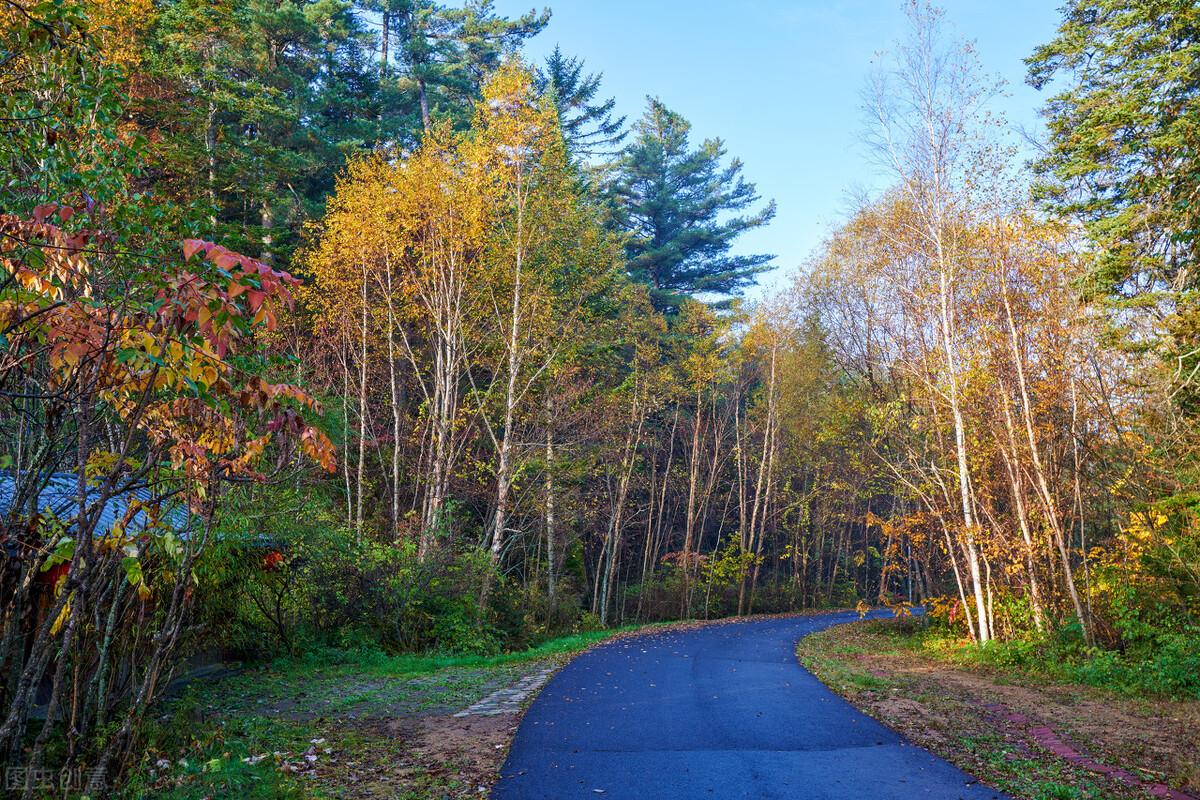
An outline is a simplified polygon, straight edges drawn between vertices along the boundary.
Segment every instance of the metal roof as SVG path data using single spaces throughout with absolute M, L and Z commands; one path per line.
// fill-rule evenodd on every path
M 52 514 L 70 530 L 74 529 L 78 512 L 78 478 L 75 473 L 59 472 L 48 476 L 38 496 L 37 505 L 38 512 Z M 150 505 L 154 500 L 154 494 L 148 487 L 140 487 L 112 496 L 105 502 L 92 535 L 108 535 L 117 523 L 127 514 L 133 499 Z M 15 480 L 11 473 L 0 472 L 0 518 L 9 518 L 16 488 Z M 182 533 L 187 526 L 188 516 L 185 509 L 173 504 L 162 516 L 176 532 Z M 148 519 L 144 511 L 138 510 L 131 519 L 125 530 L 136 535 L 146 527 Z M 99 490 L 89 487 L 87 501 L 90 511 L 99 501 Z M 24 508 L 19 513 L 24 515 Z

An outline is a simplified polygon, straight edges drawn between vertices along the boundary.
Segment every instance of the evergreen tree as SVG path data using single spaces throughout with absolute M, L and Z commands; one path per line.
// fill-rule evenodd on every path
M 145 20 L 134 43 L 113 43 L 132 48 L 133 55 L 127 59 L 129 115 L 151 144 L 145 151 L 149 188 L 187 208 L 189 232 L 221 239 L 244 251 L 287 262 L 304 221 L 320 211 L 347 154 L 384 138 L 378 126 L 378 82 L 370 56 L 371 37 L 349 4 L 340 0 L 286 3 L 176 0 L 157 5 Z
M 615 98 L 596 101 L 603 73 L 583 73 L 584 62 L 581 58 L 565 56 L 557 45 L 537 74 L 537 85 L 540 92 L 552 92 L 564 138 L 573 157 L 583 159 L 599 156 L 609 156 L 626 137 L 625 116 L 614 118 Z
M 621 152 L 609 190 L 614 226 L 626 236 L 627 269 L 633 279 L 649 286 L 654 307 L 668 314 L 676 313 L 686 298 L 693 297 L 709 300 L 714 307 L 725 307 L 765 269 L 774 256 L 765 254 L 735 255 L 729 252 L 738 235 L 770 222 L 776 209 L 773 200 L 758 210 L 741 215 L 760 201 L 755 186 L 741 178 L 742 164 L 737 158 L 722 166 L 726 151 L 720 139 L 706 139 L 696 150 L 689 147 L 690 123 L 656 99 L 650 98 L 646 114 L 634 126 L 635 139 Z
M 478 97 L 486 76 L 497 68 L 505 54 L 516 52 L 525 41 L 540 32 L 549 22 L 550 10 L 532 11 L 514 20 L 497 15 L 490 0 L 469 0 L 461 7 L 451 7 L 429 0 L 376 0 L 371 7 L 378 8 L 383 20 L 381 49 L 387 70 L 393 57 L 398 63 L 397 85 L 415 101 L 423 128 L 427 130 L 436 114 L 448 114 L 464 126 L 469 118 L 471 104 Z
M 1200 283 L 1195 275 L 1200 257 L 1200 144 L 1196 122 L 1200 115 L 1200 4 L 1154 0 L 1070 0 L 1063 9 L 1064 19 L 1054 40 L 1038 49 L 1029 60 L 1029 82 L 1039 89 L 1063 80 L 1063 87 L 1046 105 L 1051 150 L 1039 165 L 1046 181 L 1042 189 L 1054 210 L 1081 218 L 1095 244 L 1087 287 L 1090 294 L 1110 300 L 1148 323 L 1141 336 L 1148 332 L 1183 380 L 1170 394 L 1193 413 L 1200 413 L 1200 390 L 1193 379 L 1200 373 Z
M 1196 136 L 1196 120 L 1200 112 L 1200 6 L 1194 3 L 1164 3 L 1157 0 L 1070 0 L 1057 36 L 1029 58 L 1029 82 L 1039 89 L 1066 78 L 1062 91 L 1052 97 L 1045 108 L 1052 149 L 1039 166 L 1053 181 L 1047 188 L 1058 210 L 1081 215 L 1098 244 L 1097 289 L 1127 294 L 1140 288 L 1155 289 L 1155 281 L 1173 284 L 1197 262 L 1196 242 L 1200 231 L 1200 204 L 1195 203 L 1200 186 L 1200 141 Z
M 457 126 L 465 126 L 486 74 L 547 23 L 549 14 L 532 12 L 512 21 L 496 14 L 489 0 L 472 0 L 459 8 L 427 0 L 165 0 L 88 0 L 91 17 L 107 21 L 100 32 L 106 56 L 128 75 L 126 115 L 146 139 L 143 185 L 173 202 L 178 226 L 190 234 L 220 239 L 236 249 L 287 265 L 306 221 L 320 215 L 337 176 L 352 155 L 380 146 L 415 147 L 431 115 L 450 117 Z

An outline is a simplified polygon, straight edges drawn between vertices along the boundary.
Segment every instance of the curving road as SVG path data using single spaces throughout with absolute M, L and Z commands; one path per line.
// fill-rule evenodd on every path
M 677 800 L 747 798 L 907 800 L 918 798 L 981 800 L 1005 797 L 856 710 L 798 665 L 793 652 L 796 640 L 810 632 L 858 618 L 852 611 L 810 617 L 768 618 L 619 639 L 580 655 L 553 678 L 526 713 L 492 796 L 497 800 L 564 800 L 599 797 L 626 800 Z

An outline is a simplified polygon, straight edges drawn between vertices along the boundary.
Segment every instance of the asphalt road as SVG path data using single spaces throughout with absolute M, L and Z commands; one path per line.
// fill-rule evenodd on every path
M 903 800 L 923 798 L 980 800 L 1005 797 L 873 720 L 831 692 L 795 661 L 794 643 L 805 634 L 858 617 L 853 611 L 810 617 L 770 618 L 619 639 L 580 655 L 555 676 L 531 706 L 520 727 L 492 797 L 498 800 L 609 798 L 616 800 L 675 800 L 749 798 Z

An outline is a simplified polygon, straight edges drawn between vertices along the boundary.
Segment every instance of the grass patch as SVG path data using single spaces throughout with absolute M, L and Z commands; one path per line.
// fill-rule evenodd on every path
M 346 797 L 362 790 L 339 785 L 339 778 L 357 774 L 356 764 L 390 764 L 412 759 L 402 739 L 354 720 L 399 718 L 456 711 L 519 679 L 537 662 L 553 663 L 621 632 L 662 627 L 653 625 L 583 632 L 550 640 L 528 650 L 489 656 L 452 654 L 392 655 L 370 650 L 323 650 L 291 658 L 282 658 L 229 677 L 194 683 L 183 696 L 167 704 L 165 714 L 148 725 L 141 761 L 119 796 L 129 800 L 149 796 L 171 800 L 236 797 L 248 800 Z M 365 790 L 368 795 L 404 798 L 451 797 L 476 787 L 464 787 L 451 765 L 411 763 L 396 784 Z M 315 756 L 317 771 L 334 778 L 318 780 L 306 774 L 307 756 Z
M 864 691 L 876 691 L 891 687 L 893 682 L 875 675 L 856 657 L 864 650 L 855 640 L 830 637 L 820 632 L 802 638 L 797 646 L 797 656 L 803 665 L 839 694 L 854 696 Z
M 992 734 L 960 737 L 960 746 L 987 767 L 987 773 L 997 787 L 1018 797 L 1026 797 L 1032 800 L 1105 800 L 1108 796 L 1105 788 L 1090 778 L 1060 762 L 1042 758 L 1030 758 L 1013 751 L 1003 737 Z
M 221 720 L 199 721 L 190 706 L 174 709 L 174 713 L 148 726 L 143 759 L 119 796 L 131 799 L 151 796 L 173 800 L 202 800 L 215 797 L 238 797 L 247 800 L 261 800 L 326 797 L 304 779 L 281 768 L 285 756 L 303 753 L 317 736 L 312 726 L 259 717 L 232 716 Z
M 447 654 L 405 654 L 391 655 L 375 650 L 345 650 L 326 648 L 295 657 L 277 659 L 270 664 L 270 670 L 290 672 L 317 669 L 326 670 L 347 667 L 360 674 L 373 674 L 392 677 L 412 677 L 430 674 L 450 668 L 467 667 L 485 668 L 537 660 L 576 653 L 619 632 L 634 630 L 645 626 L 628 626 L 623 628 L 582 632 L 550 640 L 528 649 L 509 653 L 493 655 Z

